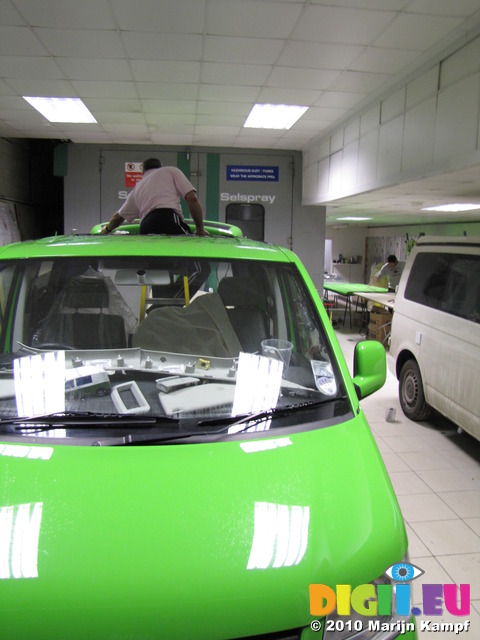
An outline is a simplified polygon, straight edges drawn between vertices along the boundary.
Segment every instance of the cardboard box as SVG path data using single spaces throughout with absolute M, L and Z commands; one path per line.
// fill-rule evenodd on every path
M 369 323 L 368 328 L 368 339 L 377 340 L 384 343 L 388 337 L 390 333 L 391 327 L 390 323 L 385 323 L 380 325 Z
M 392 315 L 388 310 L 386 314 L 380 313 L 376 313 L 370 312 L 369 321 L 370 325 L 381 326 L 391 323 Z

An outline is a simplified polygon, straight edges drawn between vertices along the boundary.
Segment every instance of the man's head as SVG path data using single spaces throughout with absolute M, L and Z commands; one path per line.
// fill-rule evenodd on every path
M 151 169 L 161 168 L 161 163 L 159 159 L 157 158 L 149 158 L 143 162 L 143 173 Z
M 391 268 L 395 267 L 398 261 L 395 255 L 392 254 L 388 256 L 387 261 L 388 264 L 390 268 Z

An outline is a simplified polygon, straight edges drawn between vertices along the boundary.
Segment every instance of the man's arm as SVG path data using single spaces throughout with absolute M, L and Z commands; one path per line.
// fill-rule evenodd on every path
M 112 217 L 107 225 L 105 225 L 102 229 L 100 233 L 102 234 L 106 234 L 111 232 L 119 226 L 121 225 L 124 220 L 124 218 L 119 214 L 121 213 L 116 212 Z
M 196 192 L 192 190 L 185 195 L 185 201 L 186 201 L 192 218 L 195 224 L 196 230 L 196 235 L 201 236 L 205 236 L 210 235 L 204 228 L 203 218 L 203 214 L 200 202 L 198 199 Z

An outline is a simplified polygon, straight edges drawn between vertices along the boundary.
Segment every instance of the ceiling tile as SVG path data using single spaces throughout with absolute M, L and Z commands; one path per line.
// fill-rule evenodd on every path
M 26 25 L 26 21 L 24 20 L 19 12 L 14 5 L 10 2 L 0 2 L 0 24 L 10 26 L 17 26 Z
M 166 100 L 160 99 L 158 100 L 142 100 L 141 104 L 145 113 L 150 114 L 195 114 L 196 110 L 196 104 L 194 101 L 180 100 Z
M 233 83 L 240 86 L 262 86 L 266 80 L 270 71 L 270 67 L 266 65 L 225 64 L 220 63 L 204 63 L 202 66 L 201 78 L 202 82 L 210 84 L 229 84 Z
M 107 0 L 21 0 L 10 0 L 26 20 L 33 26 L 40 26 L 64 28 L 86 28 L 111 29 L 116 28 L 109 9 Z
M 383 32 L 395 17 L 395 13 L 387 11 L 376 11 L 313 5 L 306 8 L 293 33 L 294 39 L 328 43 L 341 43 L 351 45 L 368 45 Z
M 160 36 L 159 33 L 134 31 L 125 31 L 120 34 L 128 56 L 133 59 L 148 60 L 175 61 L 196 61 L 200 60 L 202 53 L 203 38 L 199 35 L 182 34 L 181 36 L 177 33 L 162 33 Z
M 254 87 L 230 85 L 221 85 L 202 83 L 199 88 L 199 92 L 198 96 L 200 100 L 210 101 L 214 101 L 218 100 L 228 102 L 242 101 L 243 102 L 250 101 L 254 102 L 258 95 L 258 88 Z
M 325 89 L 332 85 L 340 76 L 340 72 L 320 69 L 297 69 L 289 67 L 275 67 L 268 79 L 267 86 L 274 87 L 280 87 L 287 86 L 291 88 L 308 89 L 316 90 L 320 91 Z
M 408 7 L 408 12 L 434 15 L 455 16 L 460 16 L 465 17 L 469 16 L 480 9 L 478 0 L 456 0 L 453 2 L 450 0 L 413 0 Z
M 244 64 L 273 64 L 277 59 L 281 51 L 285 44 L 285 41 L 279 38 L 261 38 L 239 37 L 207 36 L 205 42 L 204 60 L 212 62 L 232 62 Z
M 165 132 L 152 133 L 150 137 L 152 142 L 161 145 L 181 145 L 188 146 L 192 144 L 193 134 L 185 134 L 183 130 L 178 131 Z
M 339 109 L 343 112 L 350 109 L 355 105 L 363 101 L 367 94 L 367 92 L 346 92 L 330 90 L 322 93 L 314 103 L 315 106 L 326 107 L 334 107 Z
M 0 58 L 0 72 L 3 78 L 22 79 L 58 79 L 64 78 L 64 75 L 55 62 L 51 59 L 47 57 L 17 56 L 19 57 L 2 55 Z
M 4 26 L 0 26 L 0 55 L 40 56 L 47 56 L 49 52 L 41 43 L 29 27 Z
M 404 49 L 396 49 L 373 47 L 369 47 L 353 61 L 349 64 L 349 70 L 356 71 L 363 71 L 367 72 L 396 74 L 412 62 L 417 55 L 415 51 Z
M 200 63 L 195 63 L 168 61 L 142 60 L 131 60 L 131 67 L 135 81 L 177 83 L 193 83 L 198 82 L 200 71 Z
M 198 84 L 158 82 L 136 82 L 135 86 L 139 96 L 142 99 L 158 99 L 156 98 L 174 100 L 195 100 L 197 95 L 198 89 Z
M 70 84 L 79 94 L 85 98 L 113 98 L 134 99 L 138 97 L 135 82 L 119 81 L 111 81 L 107 83 L 102 81 L 78 80 L 73 80 Z M 60 95 L 55 92 L 48 95 Z
M 343 70 L 365 50 L 363 45 L 338 44 L 313 42 L 305 42 L 294 40 L 287 43 L 284 50 L 278 60 L 278 64 L 284 66 L 304 68 L 309 68 L 332 69 Z
M 242 103 L 238 102 L 203 101 L 199 101 L 197 105 L 197 114 L 214 115 L 222 115 L 226 113 L 237 116 L 247 117 L 250 111 L 252 106 L 251 102 Z
M 16 93 L 21 96 L 41 96 L 46 97 L 50 96 L 65 97 L 77 97 L 81 95 L 76 90 L 72 83 L 67 80 L 50 80 L 38 78 L 32 79 L 9 79 L 9 84 Z
M 32 108 L 30 104 L 20 96 L 10 96 L 2 95 L 0 98 L 0 111 L 5 112 L 9 111 L 13 113 L 18 110 L 24 110 L 30 113 Z
M 174 33 L 178 34 L 193 33 L 201 34 L 204 30 L 204 20 L 206 4 L 205 0 L 134 0 L 111 0 L 114 16 L 121 30 L 128 31 L 154 31 L 160 33 Z
M 362 90 L 367 95 L 377 89 L 390 78 L 387 74 L 360 72 L 348 70 L 341 73 L 341 75 L 331 84 L 330 89 L 337 92 L 349 92 L 360 93 Z
M 206 31 L 210 35 L 245 36 L 263 38 L 286 38 L 290 36 L 291 29 L 302 12 L 302 4 L 271 2 L 267 0 L 243 0 L 239 2 L 235 0 L 210 0 Z
M 373 44 L 378 47 L 393 48 L 401 48 L 409 50 L 426 51 L 440 41 L 450 32 L 461 24 L 463 20 L 455 17 L 427 16 L 416 14 L 400 14 L 379 37 L 374 40 Z
M 67 77 L 73 80 L 98 81 L 129 81 L 132 79 L 129 65 L 126 60 L 91 58 L 82 58 L 84 59 L 59 57 L 55 61 Z
M 220 134 L 227 128 L 238 128 L 242 127 L 245 121 L 245 117 L 236 115 L 229 114 L 219 115 L 199 114 L 196 118 L 196 125 L 199 126 L 209 127 L 211 129 L 217 128 L 217 133 Z
M 127 99 L 123 98 L 119 99 L 111 98 L 86 98 L 85 103 L 92 112 L 100 111 L 122 112 L 127 114 L 130 113 L 141 113 L 142 109 L 140 100 L 134 99 Z
M 38 28 L 33 30 L 40 40 L 51 55 L 59 57 L 102 58 L 121 58 L 125 56 L 119 36 L 114 30 L 72 29 L 56 29 Z
M 149 124 L 154 124 L 159 128 L 170 129 L 171 126 L 186 126 L 195 124 L 195 118 L 194 114 L 168 114 L 146 113 L 146 119 Z
M 143 113 L 108 112 L 95 111 L 95 115 L 96 121 L 105 128 L 108 126 L 115 126 L 119 132 L 123 128 L 127 129 L 133 127 L 144 128 L 145 130 L 147 126 L 145 118 Z
M 282 87 L 266 87 L 262 89 L 256 101 L 260 103 L 285 104 L 295 104 L 305 106 L 309 106 L 315 103 L 318 99 L 322 92 L 319 90 L 314 91 L 309 88 L 296 88 L 284 86 Z

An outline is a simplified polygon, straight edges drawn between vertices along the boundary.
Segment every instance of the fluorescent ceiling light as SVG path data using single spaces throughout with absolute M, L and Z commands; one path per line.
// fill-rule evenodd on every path
M 245 122 L 244 127 L 249 128 L 284 129 L 290 129 L 297 121 L 309 108 L 305 106 L 270 104 L 255 104 Z
M 450 212 L 459 212 L 480 209 L 480 203 L 470 203 L 466 204 L 458 203 L 453 203 L 451 204 L 441 205 L 429 207 L 422 208 L 422 211 L 427 211 Z
M 336 218 L 336 220 L 341 221 L 365 221 L 373 219 L 370 217 L 362 217 L 350 216 L 346 216 L 348 217 L 344 217 Z
M 85 105 L 79 98 L 59 97 L 28 97 L 24 96 L 25 100 L 51 122 L 60 123 L 97 123 L 94 117 Z

